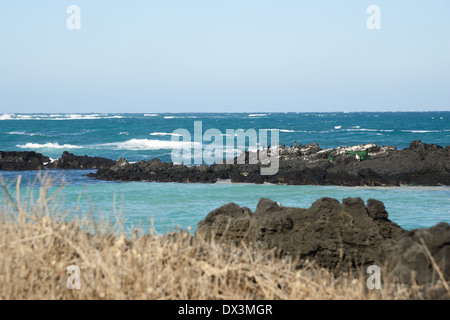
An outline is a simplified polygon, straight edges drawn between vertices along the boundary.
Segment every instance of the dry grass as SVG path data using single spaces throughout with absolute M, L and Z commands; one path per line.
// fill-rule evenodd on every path
M 275 259 L 270 252 L 255 252 L 244 248 L 229 248 L 195 239 L 183 232 L 163 236 L 145 235 L 128 237 L 115 225 L 97 223 L 92 220 L 73 219 L 70 223 L 62 221 L 64 213 L 59 209 L 57 191 L 51 190 L 49 180 L 43 178 L 38 197 L 35 201 L 30 193 L 25 204 L 17 192 L 10 194 L 10 187 L 4 184 L 4 199 L 0 217 L 0 299 L 270 299 L 405 299 L 417 296 L 417 289 L 399 286 L 385 276 L 383 289 L 379 290 L 367 290 L 365 274 L 358 277 L 343 276 L 336 279 L 330 272 L 312 267 L 296 270 L 289 261 Z M 65 270 L 71 265 L 78 265 L 81 271 L 81 290 L 70 290 L 66 287 L 69 274 Z

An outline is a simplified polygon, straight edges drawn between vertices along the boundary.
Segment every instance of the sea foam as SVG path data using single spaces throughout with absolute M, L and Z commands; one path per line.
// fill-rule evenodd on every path
M 24 149 L 38 149 L 42 148 L 51 149 L 78 149 L 83 148 L 82 146 L 67 144 L 60 145 L 57 143 L 47 143 L 43 144 L 35 143 L 28 143 L 24 145 L 17 145 L 17 147 Z
M 100 147 L 105 147 L 112 148 L 118 150 L 129 150 L 133 151 L 146 150 L 151 150 L 168 149 L 188 147 L 195 145 L 193 142 L 185 141 L 166 141 L 160 140 L 138 139 L 133 139 L 123 142 L 116 142 L 97 145 Z
M 154 133 L 150 133 L 149 135 L 154 136 L 181 136 L 181 134 L 172 133 L 164 132 L 152 132 Z

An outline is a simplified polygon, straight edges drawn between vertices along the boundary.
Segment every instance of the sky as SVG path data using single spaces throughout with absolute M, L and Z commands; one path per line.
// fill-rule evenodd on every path
M 450 0 L 423 1 L 333 0 L 300 1 L 296 0 L 134 0 L 127 1 L 107 0 L 16 0 L 0 2 L 0 113 L 179 112 L 278 112 L 391 111 L 450 111 Z M 68 29 L 67 22 L 71 15 L 65 11 L 71 4 L 80 7 L 80 29 Z M 368 29 L 366 21 L 372 15 L 366 11 L 371 4 L 380 7 L 380 29 Z

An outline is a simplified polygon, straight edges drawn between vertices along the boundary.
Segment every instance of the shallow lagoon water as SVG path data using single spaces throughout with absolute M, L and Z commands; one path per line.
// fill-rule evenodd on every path
M 330 197 L 339 200 L 349 197 L 360 197 L 366 202 L 371 198 L 384 202 L 390 220 L 395 222 L 405 229 L 426 228 L 441 222 L 450 223 L 450 187 L 416 187 L 412 186 L 390 187 L 351 187 L 329 186 L 309 186 L 237 184 L 224 181 L 214 184 L 159 183 L 153 182 L 113 182 L 97 181 L 86 176 L 91 170 L 73 170 L 61 171 L 47 171 L 52 176 L 57 177 L 56 182 L 63 176 L 66 184 L 61 197 L 62 208 L 75 214 L 78 206 L 80 214 L 86 214 L 92 209 L 97 219 L 100 215 L 109 217 L 111 221 L 115 220 L 118 212 L 122 213 L 127 231 L 138 226 L 144 230 L 154 227 L 157 233 L 166 233 L 173 230 L 188 229 L 194 232 L 198 222 L 205 218 L 208 213 L 221 206 L 231 202 L 255 210 L 259 200 L 264 197 L 274 200 L 285 206 L 308 208 L 313 202 L 322 197 Z M 27 189 L 35 180 L 37 171 L 28 172 L 2 172 L 3 179 L 11 182 L 18 174 L 22 175 L 22 190 L 24 200 Z M 0 191 L 0 201 L 4 201 L 3 191 Z M 14 194 L 15 185 L 11 185 L 11 190 Z

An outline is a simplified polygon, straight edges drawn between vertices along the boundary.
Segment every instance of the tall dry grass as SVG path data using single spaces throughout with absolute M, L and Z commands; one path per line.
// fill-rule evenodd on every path
M 67 217 L 60 207 L 58 195 L 63 188 L 51 189 L 52 182 L 47 178 L 42 178 L 39 194 L 35 200 L 32 192 L 27 193 L 26 201 L 19 196 L 20 178 L 16 189 L 2 181 L 4 195 L 0 218 L 0 299 L 270 299 L 404 299 L 421 297 L 418 289 L 396 285 L 394 280 L 384 275 L 384 287 L 380 290 L 367 290 L 365 275 L 335 277 L 331 272 L 313 267 L 296 270 L 293 262 L 276 259 L 271 252 L 254 252 L 245 247 L 231 248 L 193 238 L 186 232 L 178 232 L 163 236 L 136 233 L 127 238 L 120 225 L 101 222 L 72 215 L 71 222 L 64 221 Z M 67 286 L 67 266 L 76 265 L 81 269 L 81 290 L 70 290 Z

